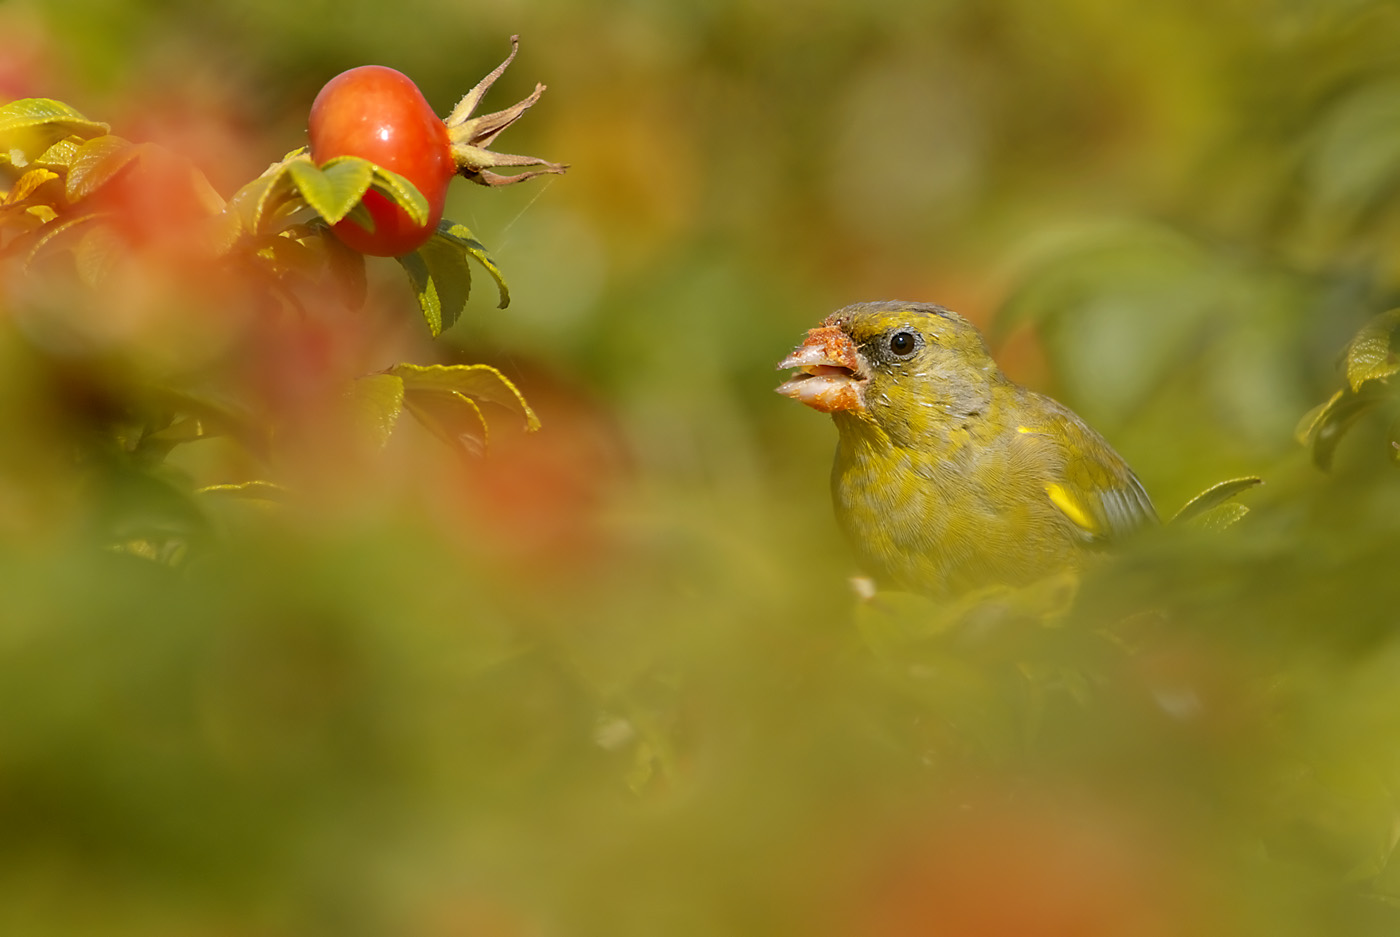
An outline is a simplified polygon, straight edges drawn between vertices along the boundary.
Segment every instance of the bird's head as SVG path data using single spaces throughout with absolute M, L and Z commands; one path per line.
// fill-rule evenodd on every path
M 921 423 L 963 418 L 979 413 L 987 406 L 993 384 L 1004 380 L 975 326 L 957 314 L 937 305 L 889 301 L 851 305 L 835 312 L 808 333 L 805 341 L 777 366 L 798 371 L 776 391 L 825 413 L 846 414 L 879 423 Z

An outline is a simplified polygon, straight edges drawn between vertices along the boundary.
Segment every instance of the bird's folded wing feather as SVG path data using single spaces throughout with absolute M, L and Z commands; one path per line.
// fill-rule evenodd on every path
M 1033 433 L 1037 439 L 1055 447 L 1063 460 L 1061 477 L 1045 485 L 1046 495 L 1054 506 L 1091 540 L 1111 541 L 1157 521 L 1157 515 L 1144 488 L 1128 466 L 1105 441 L 1076 418 L 1069 416 L 1054 421 L 1053 430 Z

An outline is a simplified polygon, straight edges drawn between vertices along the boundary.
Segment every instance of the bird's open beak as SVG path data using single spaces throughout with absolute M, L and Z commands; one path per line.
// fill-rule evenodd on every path
M 803 344 L 777 365 L 779 369 L 795 368 L 800 370 L 775 390 L 821 412 L 850 411 L 864 411 L 863 390 L 869 376 L 867 367 L 849 336 L 836 325 L 824 325 L 809 330 Z

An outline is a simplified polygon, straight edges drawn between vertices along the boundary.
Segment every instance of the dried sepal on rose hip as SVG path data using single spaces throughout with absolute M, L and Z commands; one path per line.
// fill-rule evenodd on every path
M 446 120 L 453 155 L 459 176 L 489 187 L 516 183 L 542 174 L 563 172 L 569 167 L 536 157 L 501 153 L 488 149 L 498 135 L 522 116 L 540 97 L 546 86 L 540 82 L 527 98 L 503 110 L 475 117 L 471 116 L 488 90 L 512 62 L 518 50 L 519 36 L 511 36 L 511 54 L 463 97 Z M 506 176 L 488 171 L 494 167 L 540 167 L 533 170 Z
M 502 111 L 471 118 L 482 97 L 512 61 L 518 48 L 518 37 L 511 36 L 512 50 L 507 59 L 466 94 L 445 122 L 437 117 L 413 81 L 394 69 L 375 65 L 353 68 L 328 81 L 313 102 L 308 125 L 311 158 L 319 167 L 335 157 L 355 155 L 409 179 L 425 198 L 430 209 L 425 224 L 417 224 L 400 205 L 379 192 L 367 191 L 361 200 L 375 225 L 371 231 L 349 216 L 335 224 L 333 230 L 348 246 L 362 253 L 380 256 L 399 256 L 417 249 L 432 237 L 442 217 L 448 184 L 454 174 L 487 186 L 509 185 L 543 173 L 561 173 L 568 167 L 534 157 L 497 153 L 487 147 L 538 100 L 545 87 L 540 83 L 528 98 Z M 508 176 L 490 172 L 491 167 L 528 166 L 540 168 Z

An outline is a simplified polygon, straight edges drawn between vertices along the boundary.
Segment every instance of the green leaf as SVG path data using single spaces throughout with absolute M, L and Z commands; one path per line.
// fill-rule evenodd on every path
M 262 238 L 259 242 L 257 256 L 269 262 L 273 270 L 280 277 L 285 277 L 289 274 L 298 274 L 313 281 L 321 275 L 324 261 L 322 254 L 314 247 L 291 236 L 276 235 Z
M 1392 338 L 1400 323 L 1400 309 L 1393 309 L 1374 317 L 1359 331 L 1348 346 L 1346 354 L 1347 379 L 1352 391 L 1358 391 L 1362 384 L 1368 381 L 1385 379 L 1400 371 L 1400 363 L 1392 351 Z
M 406 408 L 421 424 L 451 447 L 459 448 L 471 455 L 480 455 L 489 441 L 489 431 L 484 417 L 475 401 L 459 392 L 419 389 L 405 394 L 404 403 Z
M 432 237 L 417 251 L 398 259 L 408 273 L 431 333 L 435 336 L 455 323 L 464 309 L 471 289 L 471 270 L 466 257 L 472 257 L 486 269 L 496 283 L 500 299 L 498 307 L 505 308 L 510 302 L 509 291 L 503 275 L 482 245 L 464 224 L 443 220 Z
M 373 217 L 367 208 L 361 202 L 354 205 L 345 217 L 364 229 L 369 233 L 373 233 L 376 229 L 376 225 Z
M 403 379 L 406 392 L 431 391 L 455 393 L 503 406 L 520 414 L 524 420 L 527 431 L 536 431 L 541 424 L 519 390 L 497 369 L 485 364 L 461 365 L 417 365 L 405 363 L 390 368 L 387 373 L 396 375 Z
M 67 104 L 53 99 L 41 98 L 28 98 L 15 100 L 0 106 L 0 135 L 28 127 L 42 125 L 65 128 L 64 136 L 72 134 L 91 137 L 109 132 L 109 125 L 88 119 Z
M 197 417 L 187 417 L 172 422 L 169 426 L 144 436 L 142 441 L 151 440 L 176 444 L 194 441 L 219 434 L 208 426 L 205 421 Z
M 373 169 L 373 178 L 372 187 L 399 205 L 408 215 L 415 225 L 423 226 L 428 223 L 430 209 L 426 197 L 405 177 L 376 165 Z
M 347 307 L 355 311 L 362 308 L 367 297 L 367 281 L 365 259 L 364 255 L 350 248 L 329 231 L 325 229 L 318 240 L 325 255 L 328 269 Z
M 91 195 L 143 154 L 148 147 L 144 145 L 137 145 L 119 137 L 107 135 L 89 141 L 77 149 L 69 165 L 65 188 L 66 196 L 70 202 L 77 202 Z
M 450 328 L 457 321 L 464 310 L 471 291 L 471 269 L 466 257 L 461 251 L 437 238 L 432 238 L 419 249 L 424 258 L 436 284 L 441 306 L 442 329 Z
M 1196 513 L 1185 522 L 1196 528 L 1211 531 L 1221 531 L 1233 525 L 1249 513 L 1249 508 L 1237 502 L 1227 502 Z
M 196 494 L 259 501 L 267 501 L 272 502 L 285 500 L 286 491 L 284 487 L 275 483 L 263 480 L 251 480 L 241 483 L 221 484 L 206 486 L 196 490 Z
M 221 530 L 236 530 L 247 521 L 248 516 L 259 517 L 271 516 L 287 502 L 287 491 L 283 486 L 266 480 L 255 479 L 237 483 L 211 485 L 197 489 L 195 493 L 198 500 L 218 523 Z
M 301 196 L 328 224 L 333 225 L 341 220 L 358 204 L 374 177 L 374 165 L 366 160 L 355 157 L 340 157 L 329 161 L 323 166 L 317 167 L 309 160 L 293 160 L 288 165 L 289 174 Z
M 98 220 L 102 217 L 95 213 L 89 213 L 47 225 L 27 253 L 24 263 L 26 269 L 31 268 L 43 259 L 71 246 L 74 233 Z
M 1356 392 L 1343 388 L 1325 403 L 1315 408 L 1303 417 L 1294 434 L 1301 444 L 1311 447 L 1314 463 L 1324 470 L 1330 468 L 1336 447 L 1351 425 L 1366 412 L 1384 400 L 1386 396 L 1373 390 L 1381 385 L 1368 381 Z
M 1171 523 L 1196 523 L 1204 516 L 1216 509 L 1225 506 L 1240 494 L 1263 483 L 1261 478 L 1254 476 L 1248 476 L 1221 482 L 1210 487 L 1187 502 L 1171 519 Z M 1247 508 L 1235 504 L 1232 508 L 1238 508 L 1238 515 L 1230 523 L 1247 513 Z
M 373 442 L 380 448 L 386 445 L 403 411 L 405 402 L 405 388 L 403 378 L 391 373 L 377 373 L 360 378 L 352 383 L 349 393 L 353 418 L 358 425 L 362 426 Z
M 226 206 L 223 210 L 205 220 L 201 233 L 214 256 L 223 257 L 231 251 L 238 242 L 244 232 L 238 210 L 231 206 Z
M 416 251 L 422 262 L 422 269 L 431 285 L 431 304 L 424 305 L 420 294 L 420 302 L 430 329 L 435 336 L 455 324 L 465 307 L 471 288 L 471 270 L 465 254 L 450 242 L 434 237 Z
M 290 201 L 301 202 L 300 194 L 287 168 L 294 161 L 310 162 L 303 148 L 291 152 L 281 161 L 270 166 L 257 178 L 241 187 L 229 201 L 223 210 L 237 217 L 241 232 L 252 234 L 264 233 L 265 226 L 275 233 L 275 228 L 269 223 L 279 218 L 278 209 Z
M 1321 422 L 1328 413 L 1347 392 L 1339 389 L 1329 400 L 1310 409 L 1300 420 L 1294 432 L 1295 439 L 1300 445 L 1310 446 Z
M 26 172 L 17 180 L 3 200 L 3 205 L 12 206 L 27 199 L 49 181 L 59 178 L 59 174 L 48 169 L 42 168 L 35 168 Z
M 21 203 L 11 206 L 0 205 L 0 227 L 8 228 L 11 234 L 3 248 L 0 248 L 0 256 L 23 253 L 26 249 L 24 240 L 37 231 L 56 219 L 57 213 L 52 206 L 40 201 L 32 204 Z
M 431 275 L 424 256 L 419 250 L 394 258 L 406 271 L 431 335 L 435 337 L 441 333 L 443 325 L 442 306 L 436 285 Z
M 350 390 L 351 404 L 355 416 L 381 446 L 386 443 L 403 411 L 407 410 L 426 428 L 449 445 L 477 455 L 489 441 L 489 430 L 478 401 L 491 403 L 511 409 L 522 416 L 527 432 L 539 429 L 539 420 L 514 384 L 496 369 L 487 365 L 418 365 L 405 363 L 357 380 Z
M 66 170 L 76 156 L 84 142 L 80 137 L 67 137 L 55 143 L 30 162 L 30 166 Z
M 237 191 L 230 200 L 224 211 L 237 218 L 239 229 L 245 233 L 256 233 L 260 230 L 262 217 L 266 209 L 283 178 L 285 167 L 281 167 L 278 172 L 262 176 L 246 184 Z
M 104 475 L 97 498 L 97 521 L 110 543 L 117 545 L 139 540 L 161 545 L 173 540 L 186 544 L 208 533 L 208 520 L 186 487 L 162 475 L 131 467 L 115 467 Z
M 217 426 L 196 416 L 188 416 L 176 420 L 160 429 L 143 433 L 134 450 L 137 455 L 150 463 L 162 462 L 176 446 L 222 434 Z
M 93 288 L 100 287 L 117 264 L 125 250 L 125 243 L 109 224 L 100 224 L 91 227 L 83 233 L 74 250 L 74 257 L 79 276 L 86 285 Z
M 220 224 L 221 229 L 236 231 L 238 235 L 255 231 L 257 209 L 276 180 L 271 176 L 265 175 L 257 178 L 240 187 L 229 200 L 221 215 L 231 222 Z
M 506 308 L 510 301 L 509 289 L 502 273 L 488 254 L 484 245 L 478 241 L 466 226 L 456 222 L 445 220 L 439 224 L 433 240 L 441 240 L 452 244 L 472 257 L 485 268 L 497 285 L 499 296 L 498 308 Z
M 108 132 L 109 125 L 88 119 L 67 105 L 55 100 L 42 98 L 28 98 L 10 102 L 0 107 L 0 164 L 8 163 L 24 169 L 35 156 L 43 153 L 59 141 L 71 136 L 86 138 L 99 136 Z
M 358 157 L 338 157 L 317 168 L 303 148 L 290 153 L 236 193 L 223 210 L 228 217 L 217 226 L 215 241 L 226 253 L 242 234 L 275 234 L 296 223 L 299 212 L 309 208 L 331 225 L 348 218 L 370 231 L 375 230 L 372 218 L 361 201 L 365 192 L 371 187 L 398 203 L 419 224 L 425 224 L 428 216 L 428 202 L 408 180 Z M 426 287 L 427 278 L 424 272 L 410 270 L 410 274 L 420 292 Z

